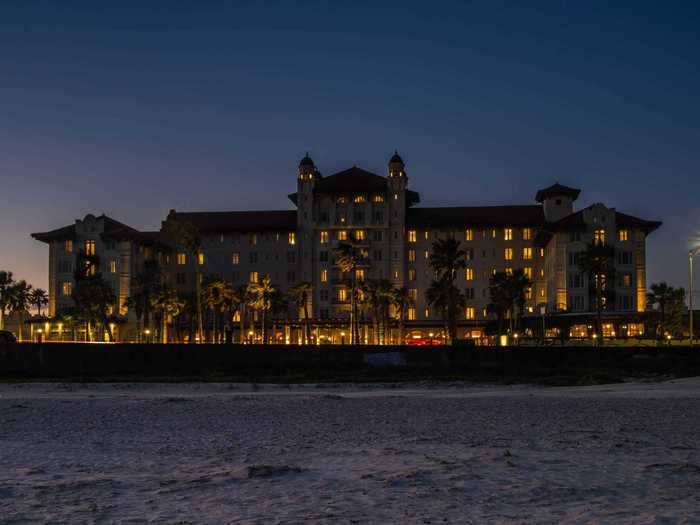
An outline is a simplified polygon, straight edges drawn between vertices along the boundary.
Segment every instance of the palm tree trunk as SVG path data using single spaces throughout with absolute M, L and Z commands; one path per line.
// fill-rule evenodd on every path
M 304 344 L 309 344 L 310 338 L 310 318 L 308 310 L 308 302 L 309 301 L 305 300 L 303 310 L 304 308 Z
M 239 315 L 240 337 L 240 342 L 242 345 L 245 339 L 245 317 L 246 313 L 245 311 L 245 307 L 243 304 L 239 305 Z
M 261 336 L 262 344 L 266 344 L 267 343 L 266 322 L 266 308 L 263 306 L 261 313 Z
M 598 339 L 599 339 L 598 344 L 603 347 L 604 344 L 603 338 L 602 321 L 602 296 L 599 290 L 597 289 L 596 294 L 597 323 Z
M 195 265 L 196 293 L 197 322 L 197 327 L 199 343 L 204 341 L 203 322 L 201 294 L 201 290 L 200 273 L 198 267 L 199 262 L 197 259 L 197 254 L 195 254 Z

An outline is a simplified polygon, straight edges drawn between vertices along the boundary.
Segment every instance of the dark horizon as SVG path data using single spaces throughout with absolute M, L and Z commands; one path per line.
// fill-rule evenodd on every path
M 156 229 L 172 207 L 180 211 L 293 209 L 286 195 L 296 190 L 296 165 L 307 149 L 324 175 L 356 165 L 382 175 L 395 148 L 405 159 L 411 188 L 421 193 L 421 206 L 533 204 L 536 191 L 557 181 L 583 190 L 576 209 L 599 201 L 622 212 L 665 223 L 647 240 L 648 283 L 660 281 L 687 287 L 687 249 L 700 235 L 698 124 L 700 81 L 697 69 L 699 9 L 689 5 L 663 6 L 640 2 L 628 8 L 548 3 L 537 6 L 447 4 L 439 10 L 421 3 L 357 3 L 342 7 L 326 2 L 230 6 L 222 2 L 150 2 L 146 7 L 128 1 L 109 8 L 78 1 L 67 4 L 5 2 L 0 9 L 0 66 L 4 76 L 0 86 L 0 174 L 4 197 L 0 234 L 5 242 L 0 255 L 0 266 L 37 286 L 47 286 L 46 247 L 28 235 L 68 225 L 88 213 L 105 214 L 138 229 Z

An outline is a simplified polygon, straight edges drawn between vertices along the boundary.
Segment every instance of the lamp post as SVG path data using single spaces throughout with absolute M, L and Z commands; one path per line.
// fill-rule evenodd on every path
M 689 343 L 692 348 L 694 344 L 693 311 L 693 259 L 700 251 L 700 247 L 697 247 L 689 251 L 689 320 Z

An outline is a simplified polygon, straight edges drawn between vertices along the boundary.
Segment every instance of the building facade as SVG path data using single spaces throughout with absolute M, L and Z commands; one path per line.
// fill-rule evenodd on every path
M 313 285 L 308 305 L 318 337 L 336 341 L 350 316 L 350 300 L 346 277 L 334 261 L 334 249 L 341 243 L 351 243 L 362 253 L 356 273 L 357 280 L 388 279 L 395 287 L 407 287 L 412 303 L 406 314 L 407 337 L 439 337 L 443 322 L 438 312 L 427 303 L 425 293 L 435 276 L 428 263 L 432 244 L 436 239 L 455 238 L 465 252 L 466 267 L 454 282 L 465 294 L 467 305 L 458 324 L 459 337 L 482 337 L 493 316 L 489 311 L 489 282 L 494 273 L 521 269 L 533 284 L 526 295 L 525 316 L 581 316 L 595 311 L 590 279 L 579 270 L 578 257 L 588 244 L 607 244 L 615 247 L 614 300 L 606 305 L 606 313 L 628 320 L 645 310 L 646 275 L 645 250 L 646 237 L 661 224 L 627 215 L 599 203 L 577 211 L 573 208 L 581 190 L 555 184 L 536 193 L 534 204 L 474 207 L 421 207 L 419 194 L 409 188 L 409 178 L 402 158 L 395 152 L 383 176 L 355 167 L 324 177 L 307 154 L 298 165 L 296 191 L 288 196 L 296 209 L 284 210 L 213 212 L 182 212 L 171 210 L 160 232 L 142 232 L 109 218 L 90 215 L 67 227 L 32 235 L 49 246 L 49 288 L 51 317 L 71 304 L 72 278 L 78 250 L 98 255 L 101 273 L 113 288 L 117 299 L 113 313 L 134 320 L 126 305 L 133 283 L 147 260 L 158 258 L 166 282 L 185 295 L 195 290 L 197 275 L 227 280 L 236 285 L 259 281 L 267 274 L 283 293 L 303 280 Z M 191 224 L 201 237 L 201 251 L 193 255 L 164 235 L 170 220 Z M 292 305 L 279 324 L 288 326 L 277 336 L 287 341 L 298 325 L 299 313 Z M 365 329 L 364 341 L 371 336 Z

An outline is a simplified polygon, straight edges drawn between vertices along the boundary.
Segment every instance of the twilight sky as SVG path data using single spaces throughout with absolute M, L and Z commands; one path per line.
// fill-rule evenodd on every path
M 303 1 L 267 2 L 177 1 L 120 2 L 3 0 L 0 8 L 0 267 L 39 286 L 46 286 L 48 249 L 28 234 L 64 226 L 89 213 L 105 213 L 136 228 L 156 229 L 171 207 L 182 211 L 291 208 L 286 194 L 295 190 L 296 165 L 307 149 L 325 175 L 355 164 L 384 175 L 390 153 L 397 147 L 406 162 L 411 187 L 421 193 L 422 205 L 532 204 L 536 190 L 557 181 L 584 189 L 577 207 L 601 201 L 621 211 L 665 222 L 648 240 L 649 279 L 686 286 L 686 253 L 691 240 L 700 238 L 700 4 L 693 2 L 608 2 L 442 2 Z

